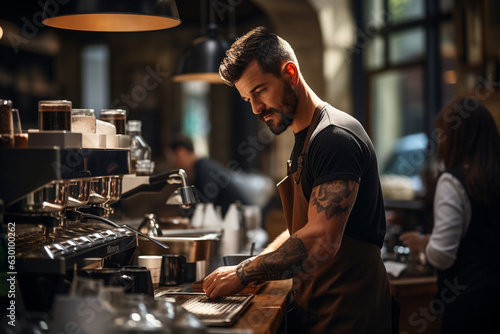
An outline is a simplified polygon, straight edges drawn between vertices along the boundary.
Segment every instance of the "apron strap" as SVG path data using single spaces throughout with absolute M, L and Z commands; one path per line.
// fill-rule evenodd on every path
M 300 181 L 304 164 L 305 155 L 308 144 L 309 141 L 313 132 L 316 128 L 318 124 L 321 111 L 328 103 L 320 103 L 316 108 L 314 112 L 313 117 L 309 126 L 307 134 L 303 145 L 302 150 L 297 160 L 297 171 L 294 178 L 295 183 L 298 184 Z

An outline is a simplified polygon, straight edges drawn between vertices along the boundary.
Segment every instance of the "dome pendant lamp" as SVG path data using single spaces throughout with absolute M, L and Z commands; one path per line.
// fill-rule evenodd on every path
M 171 28 L 180 24 L 181 22 L 175 0 L 72 0 L 62 4 L 49 0 L 47 0 L 44 7 L 42 23 L 48 26 L 63 29 L 102 32 L 127 32 L 161 30 Z
M 212 4 L 210 15 L 210 21 L 208 25 L 204 24 L 206 13 L 206 5 L 205 0 L 202 0 L 202 29 L 205 28 L 205 32 L 202 32 L 201 36 L 196 38 L 186 50 L 178 63 L 176 74 L 173 78 L 174 82 L 193 81 L 203 81 L 214 84 L 222 84 L 223 82 L 219 75 L 219 66 L 230 46 L 228 42 L 218 36 L 218 29 L 215 20 L 215 12 Z

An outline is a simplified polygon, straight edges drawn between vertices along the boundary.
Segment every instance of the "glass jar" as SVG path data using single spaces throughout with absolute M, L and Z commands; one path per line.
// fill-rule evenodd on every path
M 62 130 L 71 131 L 71 120 L 72 102 L 65 100 L 50 100 L 46 101 L 39 101 L 38 107 L 39 115 L 39 131 L 47 131 Z
M 28 147 L 28 133 L 23 133 L 20 117 L 18 108 L 12 108 L 13 125 L 14 131 L 14 139 L 15 147 Z
M 73 132 L 77 132 L 82 133 L 91 134 L 95 133 L 96 127 L 96 119 L 94 109 L 72 109 L 72 113 L 71 130 Z
M 12 101 L 8 100 L 0 99 L 0 147 L 14 147 L 14 130 L 12 112 Z
M 116 133 L 122 135 L 126 134 L 126 110 L 120 109 L 101 109 L 101 111 L 99 117 L 100 120 L 108 122 L 115 125 L 116 129 Z
M 154 161 L 146 160 L 137 160 L 135 166 L 135 172 L 137 176 L 145 176 L 152 175 L 154 171 L 155 165 Z
M 140 170 L 141 175 L 151 175 L 151 148 L 144 139 L 141 132 L 142 122 L 139 120 L 130 120 L 127 124 L 127 131 L 130 136 L 131 140 L 130 148 L 131 154 L 131 169 L 133 174 L 138 172 L 138 165 L 141 167 Z M 154 169 L 154 163 L 153 166 Z

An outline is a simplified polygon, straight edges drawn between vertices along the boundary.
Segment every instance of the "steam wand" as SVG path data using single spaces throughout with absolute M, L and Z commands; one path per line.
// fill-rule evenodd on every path
M 161 191 L 166 184 L 180 184 L 181 186 L 174 191 L 167 200 L 167 205 L 178 205 L 185 209 L 189 208 L 194 204 L 199 202 L 198 195 L 194 186 L 189 186 L 187 182 L 187 173 L 182 169 L 178 169 L 165 172 L 148 177 L 138 177 L 124 178 L 123 181 L 121 199 L 126 199 L 143 192 L 156 192 Z

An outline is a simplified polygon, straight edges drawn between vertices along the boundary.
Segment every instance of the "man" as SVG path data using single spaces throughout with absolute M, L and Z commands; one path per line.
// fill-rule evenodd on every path
M 217 162 L 208 158 L 201 158 L 195 153 L 192 141 L 187 137 L 180 134 L 175 134 L 171 139 L 167 145 L 166 150 L 167 161 L 176 169 L 184 169 L 188 175 L 189 181 L 197 190 L 201 202 L 208 203 L 212 203 L 216 206 L 220 206 L 222 215 L 225 215 L 230 204 L 239 201 L 243 204 L 247 204 L 247 200 L 234 183 L 231 175 L 227 169 Z
M 289 127 L 295 133 L 295 143 L 288 166 L 288 176 L 278 184 L 288 229 L 275 240 L 261 255 L 243 262 L 236 266 L 218 268 L 204 280 L 203 289 L 211 299 L 240 292 L 248 283 L 293 278 L 293 294 L 297 316 L 289 314 L 288 319 L 299 320 L 297 324 L 289 325 L 287 329 L 302 333 L 390 333 L 391 324 L 390 291 L 387 275 L 379 252 L 385 233 L 385 216 L 374 148 L 362 126 L 352 117 L 323 102 L 308 86 L 301 75 L 298 62 L 289 43 L 260 26 L 236 41 L 228 52 L 220 67 L 220 74 L 226 83 L 236 87 L 242 98 L 250 103 L 254 112 L 277 135 Z

